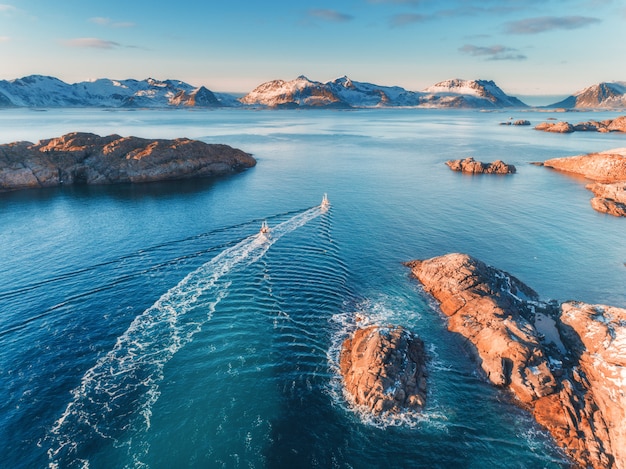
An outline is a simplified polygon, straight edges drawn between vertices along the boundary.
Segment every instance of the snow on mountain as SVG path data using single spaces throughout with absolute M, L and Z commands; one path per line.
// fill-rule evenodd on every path
M 54 77 L 35 75 L 9 81 L 0 80 L 0 106 L 7 107 L 137 107 L 159 108 L 183 106 L 214 107 L 240 105 L 234 96 L 213 93 L 205 87 L 195 87 L 181 81 L 173 80 L 162 81 L 151 78 L 144 80 L 129 79 L 125 80 L 98 79 L 72 84 L 68 84 Z
M 486 108 L 523 107 L 527 106 L 516 98 L 506 95 L 493 81 L 453 79 L 438 83 L 421 92 L 409 91 L 399 86 L 386 86 L 354 81 L 345 76 L 323 83 L 301 76 L 292 81 L 276 80 L 261 84 L 241 99 L 231 95 L 213 92 L 204 87 L 195 87 L 182 81 L 149 79 L 141 80 L 114 80 L 103 78 L 72 84 L 68 84 L 54 77 L 33 75 L 10 81 L 0 80 L 0 107 L 124 107 L 147 108 L 192 107 L 230 107 L 246 105 L 287 108 L 300 107 L 366 108 L 381 107 Z
M 509 96 L 500 89 L 493 81 L 487 80 L 473 80 L 451 79 L 436 84 L 423 90 L 423 91 L 429 95 L 428 104 L 439 105 L 446 104 L 451 107 L 474 107 L 478 108 L 489 107 L 526 107 L 526 105 L 517 98 Z
M 507 95 L 491 81 L 480 80 L 468 81 L 455 79 L 439 83 L 421 92 L 413 92 L 397 86 L 391 87 L 353 81 L 346 76 L 324 83 L 310 80 L 303 75 L 291 81 L 276 80 L 261 84 L 250 93 L 239 100 L 244 104 L 274 107 L 306 107 L 321 106 L 346 107 L 395 107 L 399 106 L 422 107 L 494 108 L 507 107 L 527 107 L 524 103 L 513 97 Z
M 606 108 L 610 109 L 621 108 L 626 108 L 626 82 L 603 82 L 591 86 L 579 91 L 566 99 L 546 107 L 555 108 Z
M 264 83 L 260 85 L 241 99 L 240 102 L 244 104 L 269 106 L 270 107 L 325 107 L 332 106 L 347 107 L 345 103 L 324 83 L 309 80 L 306 76 L 300 76 L 293 81 L 275 80 Z

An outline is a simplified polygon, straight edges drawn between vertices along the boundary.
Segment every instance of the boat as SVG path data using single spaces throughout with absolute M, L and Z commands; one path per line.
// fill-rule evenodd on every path
M 260 233 L 262 234 L 266 234 L 270 232 L 270 229 L 266 221 L 263 221 L 261 226 Z
M 324 193 L 322 201 L 320 207 L 324 209 L 324 208 L 328 208 L 330 206 L 330 202 L 329 201 L 326 193 Z

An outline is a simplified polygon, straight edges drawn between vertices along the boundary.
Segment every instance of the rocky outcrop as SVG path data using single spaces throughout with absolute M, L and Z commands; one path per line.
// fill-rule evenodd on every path
M 601 121 L 588 121 L 575 124 L 571 124 L 567 122 L 554 122 L 550 123 L 546 122 L 541 123 L 535 126 L 535 130 L 558 133 L 569 133 L 577 131 L 589 131 L 605 133 L 612 132 L 626 132 L 626 116 L 621 116 L 617 118 Z
M 511 120 L 499 123 L 501 124 L 499 125 L 503 125 L 522 126 L 527 126 L 531 125 L 530 121 L 523 119 L 519 119 L 517 120 Z
M 592 191 L 595 197 L 591 199 L 591 204 L 594 209 L 600 212 L 609 214 L 615 216 L 626 216 L 626 182 L 622 182 L 620 183 L 607 184 L 597 183 L 588 184 L 586 188 Z
M 426 359 L 423 342 L 409 331 L 399 326 L 369 326 L 369 327 L 357 329 L 353 336 L 345 340 L 342 346 L 340 360 L 340 368 L 346 392 L 353 403 L 364 407 L 374 414 L 389 413 L 397 413 L 407 410 L 418 410 L 422 408 L 426 398 L 426 376 L 425 365 Z
M 28 142 L 18 142 L 0 145 L 0 191 L 77 184 L 107 184 L 125 182 L 146 182 L 227 175 L 253 166 L 257 163 L 252 156 L 242 151 L 225 145 L 211 144 L 184 138 L 169 140 L 158 139 L 154 140 L 114 135 L 103 137 L 89 133 L 71 133 L 61 137 L 41 141 L 36 144 Z
M 441 310 L 448 318 L 448 329 L 467 338 L 485 375 L 493 384 L 510 390 L 522 406 L 530 410 L 538 422 L 548 430 L 579 467 L 625 469 L 626 465 L 626 428 L 623 424 L 626 416 L 626 310 L 607 306 L 570 302 L 561 304 L 541 302 L 534 291 L 511 275 L 464 254 L 449 254 L 427 260 L 406 263 L 427 291 L 439 301 Z
M 570 123 L 566 122 L 555 122 L 547 123 L 549 122 L 544 122 L 535 126 L 535 130 L 538 130 L 555 133 L 569 133 L 574 132 L 574 127 Z
M 557 170 L 582 176 L 597 182 L 585 186 L 596 195 L 591 201 L 592 207 L 597 211 L 617 216 L 626 216 L 626 147 L 603 152 L 546 160 L 543 165 Z
M 516 172 L 515 166 L 507 164 L 500 160 L 497 160 L 491 163 L 485 163 L 475 160 L 471 156 L 462 160 L 450 160 L 445 163 L 451 170 L 465 173 L 478 174 L 511 174 Z

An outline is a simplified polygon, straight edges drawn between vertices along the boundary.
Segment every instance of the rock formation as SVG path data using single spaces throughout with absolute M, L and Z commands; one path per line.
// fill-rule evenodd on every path
M 538 422 L 545 427 L 579 467 L 625 469 L 626 462 L 626 310 L 607 306 L 570 302 L 561 304 L 541 302 L 534 291 L 511 275 L 463 254 L 449 254 L 427 260 L 406 263 L 427 291 L 439 301 L 441 310 L 448 318 L 448 329 L 466 337 L 471 344 L 481 368 L 492 383 L 511 391 L 523 407 L 530 410 Z
M 600 121 L 592 121 L 582 122 L 575 124 L 571 124 L 567 122 L 555 122 L 551 123 L 545 122 L 539 124 L 535 126 L 535 130 L 558 133 L 570 133 L 576 131 L 589 131 L 605 133 L 612 132 L 626 132 L 626 116 L 621 116 L 617 118 Z
M 505 163 L 500 160 L 497 160 L 491 163 L 484 163 L 479 161 L 475 161 L 471 156 L 462 160 L 450 160 L 445 163 L 451 170 L 465 173 L 478 174 L 511 174 L 516 172 L 516 169 L 514 165 L 510 165 Z
M 342 347 L 340 359 L 340 368 L 344 383 L 345 390 L 356 405 L 365 407 L 374 414 L 388 413 L 396 413 L 406 410 L 417 410 L 423 407 L 426 396 L 426 386 L 425 355 L 423 342 L 413 334 L 400 326 L 370 326 L 366 328 L 357 329 L 353 336 L 345 340 Z
M 552 123 L 544 122 L 535 126 L 535 130 L 538 130 L 555 133 L 569 133 L 574 132 L 574 127 L 570 123 L 566 122 L 556 122 Z
M 592 207 L 597 211 L 617 216 L 626 216 L 626 147 L 603 152 L 546 160 L 543 165 L 557 170 L 579 175 L 597 182 L 585 186 L 596 195 L 591 201 Z
M 523 126 L 527 126 L 531 125 L 530 121 L 523 119 L 519 119 L 514 121 L 512 120 L 501 122 L 500 125 L 504 125 Z
M 253 166 L 257 163 L 252 156 L 242 151 L 225 145 L 211 144 L 183 138 L 172 140 L 153 140 L 115 135 L 103 137 L 89 133 L 71 133 L 61 137 L 41 141 L 36 144 L 28 142 L 17 142 L 0 145 L 0 191 L 77 184 L 107 184 L 123 182 L 145 182 L 202 177 L 219 176 L 236 172 Z

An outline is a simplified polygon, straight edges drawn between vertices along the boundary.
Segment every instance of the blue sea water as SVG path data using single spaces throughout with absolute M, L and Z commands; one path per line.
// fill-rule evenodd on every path
M 578 121 L 616 117 L 613 113 L 492 112 L 396 109 L 346 111 L 211 111 L 7 110 L 0 112 L 0 143 L 49 138 L 73 131 L 161 138 L 187 137 L 235 146 L 255 155 L 258 166 L 228 179 L 95 187 L 67 187 L 0 194 L 0 467 L 15 468 L 170 468 L 175 467 L 224 468 L 389 468 L 563 468 L 569 464 L 547 435 L 501 391 L 490 386 L 480 375 L 461 338 L 446 331 L 445 320 L 401 262 L 462 251 L 517 276 L 546 299 L 572 299 L 626 307 L 624 221 L 592 211 L 584 181 L 528 163 L 552 158 L 626 146 L 626 135 L 585 133 L 557 135 L 534 131 L 531 127 L 498 126 L 511 117 L 529 119 L 534 125 L 549 118 Z M 392 420 L 376 420 L 349 407 L 343 397 L 336 364 L 341 343 L 358 319 L 365 323 L 400 323 L 422 336 L 430 353 L 428 402 L 423 412 Z M 469 156 L 485 161 L 499 159 L 517 165 L 518 173 L 510 176 L 467 176 L 451 172 L 443 162 Z M 273 228 L 269 238 L 257 234 L 263 219 Z M 324 192 L 333 204 L 328 211 L 318 207 Z

